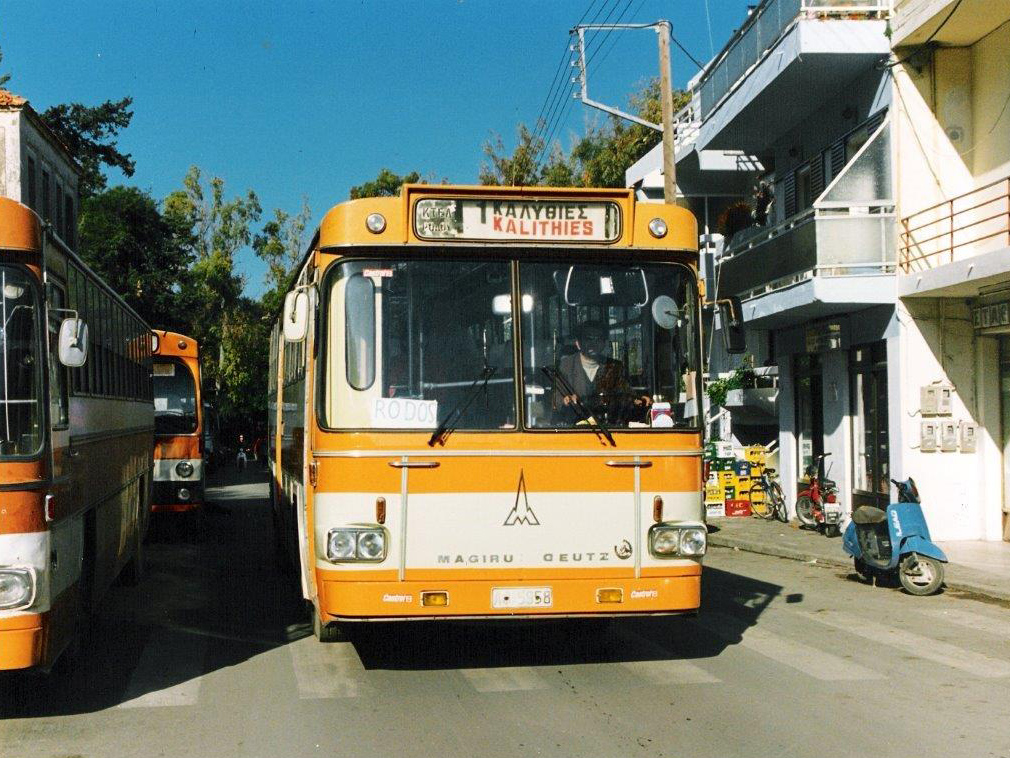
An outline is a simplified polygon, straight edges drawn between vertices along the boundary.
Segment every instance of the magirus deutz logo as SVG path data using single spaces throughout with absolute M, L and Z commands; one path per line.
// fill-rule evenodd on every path
M 512 526 L 517 524 L 534 525 L 541 525 L 538 519 L 528 502 L 528 498 L 524 478 L 524 472 L 522 469 L 518 483 L 515 503 L 504 523 L 505 526 Z

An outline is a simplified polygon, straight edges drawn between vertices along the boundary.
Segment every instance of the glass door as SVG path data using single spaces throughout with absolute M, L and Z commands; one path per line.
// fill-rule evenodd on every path
M 805 473 L 823 451 L 824 430 L 823 425 L 823 382 L 820 356 L 815 354 L 799 356 L 796 361 L 796 394 L 797 444 L 797 470 L 801 478 L 805 478 Z
M 886 368 L 886 343 L 882 341 L 854 348 L 851 353 L 850 374 L 853 453 L 853 509 L 862 505 L 873 505 L 884 509 L 890 500 L 887 379 Z
M 1002 334 L 999 338 L 999 368 L 1001 401 L 1002 435 L 1001 439 L 1003 466 L 1003 539 L 1010 542 L 1010 336 Z

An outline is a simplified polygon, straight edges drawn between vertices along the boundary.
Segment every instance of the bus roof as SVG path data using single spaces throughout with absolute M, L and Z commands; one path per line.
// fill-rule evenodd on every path
M 194 338 L 178 333 L 164 330 L 152 329 L 152 333 L 158 336 L 157 349 L 153 350 L 153 355 L 172 356 L 198 358 L 198 343 Z
M 511 187 L 462 185 L 405 184 L 399 196 L 365 198 L 337 204 L 324 216 L 314 243 L 321 249 L 358 245 L 385 245 L 522 244 L 570 248 L 574 245 L 610 249 L 655 249 L 696 253 L 698 248 L 697 223 L 691 211 L 672 204 L 636 202 L 633 190 L 620 188 Z M 485 201 L 488 206 L 503 207 L 516 214 L 513 226 L 494 229 L 492 238 L 482 230 L 468 230 L 464 221 L 447 236 L 422 236 L 418 230 L 417 203 L 424 199 L 432 210 L 455 202 L 456 215 L 462 218 L 463 206 L 474 207 Z M 560 237 L 552 235 L 545 216 L 532 217 L 542 209 L 573 206 L 597 212 L 604 206 L 618 209 L 616 232 L 608 237 Z M 383 228 L 378 232 L 369 231 L 366 220 L 372 213 L 383 216 Z M 659 237 L 649 232 L 649 223 L 658 218 L 666 223 L 667 233 Z M 573 230 L 577 235 L 583 233 L 583 226 Z

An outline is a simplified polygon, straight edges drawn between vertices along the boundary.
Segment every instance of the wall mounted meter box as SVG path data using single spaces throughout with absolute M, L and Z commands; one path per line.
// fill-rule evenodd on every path
M 939 423 L 940 431 L 940 449 L 944 452 L 953 452 L 958 450 L 958 423 L 946 420 Z
M 920 430 L 920 450 L 923 452 L 935 452 L 937 449 L 937 431 L 938 423 L 931 420 L 922 420 Z
M 962 421 L 959 426 L 960 432 L 960 449 L 962 453 L 976 453 L 978 425 L 974 422 Z
M 952 406 L 953 386 L 945 384 L 933 384 L 920 387 L 920 411 L 922 415 L 950 415 Z

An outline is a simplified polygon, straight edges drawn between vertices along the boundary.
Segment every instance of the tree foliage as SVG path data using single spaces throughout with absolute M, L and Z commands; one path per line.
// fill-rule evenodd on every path
M 132 97 L 125 97 L 117 101 L 109 100 L 97 106 L 87 106 L 80 103 L 62 104 L 50 107 L 40 114 L 43 121 L 59 138 L 84 169 L 78 190 L 80 197 L 84 199 L 104 189 L 108 185 L 102 169 L 103 165 L 118 168 L 128 177 L 134 175 L 135 163 L 131 156 L 120 151 L 117 146 L 118 133 L 129 126 L 133 113 L 129 108 L 132 103 Z
M 0 73 L 0 87 L 4 87 L 11 79 L 11 74 L 6 74 Z M 2 63 L 3 57 L 2 49 L 0 52 L 0 63 Z
M 396 174 L 387 168 L 382 168 L 375 179 L 365 182 L 360 185 L 352 186 L 350 190 L 350 200 L 371 197 L 386 197 L 399 195 L 402 184 L 415 183 L 421 180 L 419 172 L 411 172 L 402 176 Z
M 268 265 L 267 284 L 273 289 L 286 287 L 289 278 L 304 254 L 305 233 L 311 214 L 307 199 L 303 197 L 302 208 L 295 217 L 279 209 L 275 209 L 274 218 L 264 224 L 263 231 L 254 237 L 252 245 L 255 252 Z
M 175 226 L 162 214 L 157 202 L 147 193 L 137 188 L 117 186 L 87 198 L 82 205 L 79 220 L 79 252 L 84 260 L 149 323 L 173 330 L 185 330 L 187 320 L 177 301 L 188 275 L 188 270 L 192 257 L 185 247 L 186 230 Z

